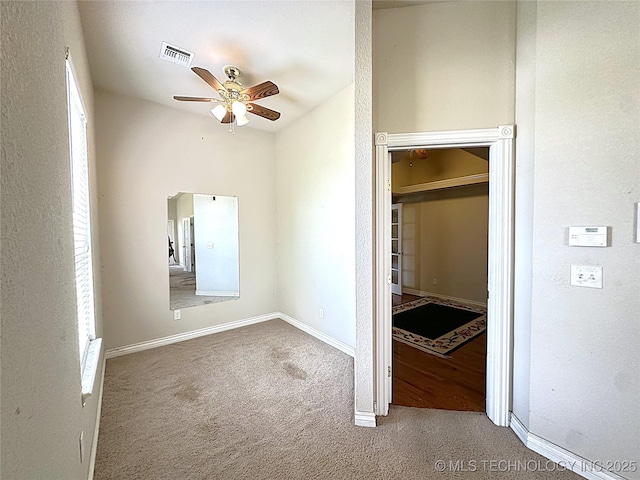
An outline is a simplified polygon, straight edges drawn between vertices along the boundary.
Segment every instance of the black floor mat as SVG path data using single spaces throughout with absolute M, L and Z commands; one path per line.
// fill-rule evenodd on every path
M 412 333 L 434 340 L 445 334 L 454 330 L 481 316 L 481 313 L 474 312 L 434 303 L 428 303 L 428 304 L 393 315 L 393 326 Z

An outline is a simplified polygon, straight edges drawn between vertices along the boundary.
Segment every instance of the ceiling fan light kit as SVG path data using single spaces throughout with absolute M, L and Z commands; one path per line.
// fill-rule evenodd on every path
M 243 116 L 246 114 L 247 110 L 245 104 L 238 101 L 233 101 L 232 104 L 232 111 L 234 115 L 239 116 Z
M 222 121 L 227 112 L 227 111 L 224 105 L 220 104 L 212 109 L 211 108 L 211 113 L 220 121 Z
M 246 116 L 242 116 L 240 117 L 236 117 L 236 124 L 239 126 L 243 126 L 250 122 Z
M 174 96 L 175 100 L 182 101 L 219 103 L 210 110 L 213 116 L 221 122 L 230 124 L 230 131 L 234 133 L 234 125 L 243 126 L 250 122 L 245 113 L 249 112 L 272 121 L 278 120 L 280 113 L 250 102 L 278 94 L 280 89 L 270 80 L 245 89 L 237 79 L 241 73 L 237 67 L 228 64 L 223 70 L 229 79 L 222 84 L 208 71 L 200 67 L 192 67 L 192 70 L 218 93 L 221 99 L 199 97 Z

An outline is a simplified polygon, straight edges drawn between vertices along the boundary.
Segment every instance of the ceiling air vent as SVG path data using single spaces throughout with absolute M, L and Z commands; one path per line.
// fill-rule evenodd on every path
M 187 67 L 189 67 L 194 56 L 194 53 L 190 52 L 178 47 L 169 44 L 163 41 L 162 48 L 160 54 L 160 58 L 164 59 L 171 62 Z

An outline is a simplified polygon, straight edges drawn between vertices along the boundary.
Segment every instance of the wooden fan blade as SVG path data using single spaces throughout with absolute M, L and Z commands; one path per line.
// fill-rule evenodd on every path
M 215 100 L 211 98 L 199 97 L 178 96 L 173 96 L 174 99 L 180 101 L 201 102 L 211 102 Z
M 227 112 L 225 116 L 221 121 L 221 123 L 226 124 L 232 123 L 235 119 L 235 115 L 231 112 Z
M 209 71 L 200 67 L 191 67 L 192 71 L 200 77 L 213 88 L 217 93 L 220 89 L 224 90 L 223 86 Z
M 282 115 L 278 112 L 256 104 L 248 103 L 247 106 L 251 106 L 252 108 L 246 110 L 249 112 L 273 121 L 277 120 Z
M 242 91 L 243 94 L 247 94 L 249 96 L 249 100 L 252 101 L 278 94 L 279 90 L 277 86 L 271 81 L 267 81 L 257 85 L 249 88 Z

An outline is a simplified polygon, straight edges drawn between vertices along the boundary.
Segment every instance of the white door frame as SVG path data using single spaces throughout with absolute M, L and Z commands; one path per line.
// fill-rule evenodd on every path
M 486 393 L 486 414 L 498 426 L 508 426 L 511 408 L 512 370 L 513 292 L 514 185 L 514 126 L 508 125 L 489 129 L 393 134 L 381 133 L 375 134 L 375 253 L 375 343 L 374 348 L 376 415 L 387 415 L 391 397 L 392 336 L 391 293 L 389 278 L 391 271 L 391 167 L 390 151 L 414 148 L 450 148 L 489 147 L 489 178 L 488 275 Z
M 182 247 L 182 260 L 181 264 L 185 272 L 192 272 L 193 268 L 192 263 L 192 258 L 191 245 L 193 240 L 191 237 L 191 217 L 186 217 L 181 219 L 182 237 L 183 242 Z M 188 235 L 184 234 L 188 231 Z

